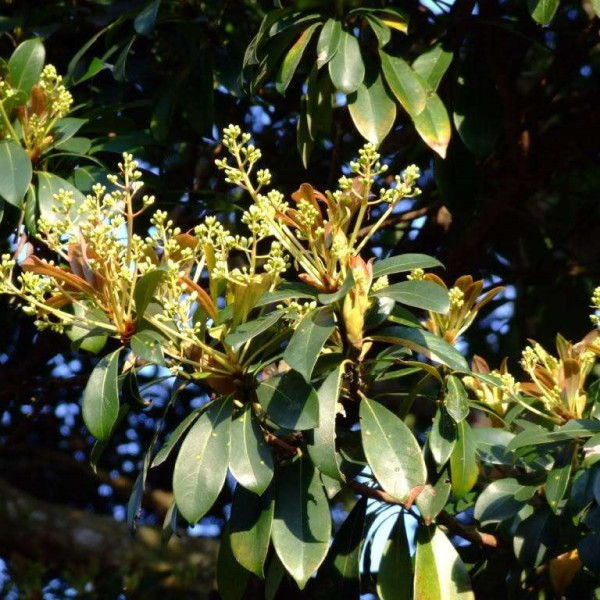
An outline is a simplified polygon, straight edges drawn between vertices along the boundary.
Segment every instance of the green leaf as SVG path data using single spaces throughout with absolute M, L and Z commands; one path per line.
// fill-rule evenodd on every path
M 393 126 L 396 116 L 396 105 L 383 82 L 380 74 L 369 83 L 363 83 L 348 99 L 348 108 L 354 124 L 361 135 L 367 140 L 378 146 L 388 134 Z
M 441 467 L 448 461 L 456 443 L 457 437 L 457 429 L 455 421 L 450 417 L 445 408 L 440 407 L 436 413 L 431 431 L 429 435 L 429 448 L 434 459 L 437 465 Z
M 474 600 L 475 596 L 471 590 L 470 578 L 466 569 L 454 547 L 441 530 L 434 526 L 426 526 L 420 525 L 417 534 L 414 586 L 414 597 L 420 600 Z
M 317 48 L 317 67 L 320 69 L 334 57 L 339 48 L 342 35 L 342 25 L 340 20 L 330 18 L 324 24 L 318 39 Z
M 383 71 L 386 80 L 390 88 L 397 99 L 409 115 L 414 118 L 425 109 L 427 98 L 427 91 L 421 79 L 403 59 L 389 55 L 381 49 L 379 51 Z
M 379 600 L 412 600 L 412 580 L 413 576 L 410 549 L 407 537 L 403 512 L 401 511 L 387 541 L 384 546 L 377 576 L 377 591 Z
M 467 422 L 464 420 L 457 424 L 457 440 L 451 455 L 450 459 L 452 491 L 455 498 L 462 498 L 471 490 L 477 481 L 479 472 L 477 460 L 475 439 L 472 432 L 471 428 Z
M 244 568 L 264 579 L 264 565 L 269 547 L 274 510 L 274 503 L 272 490 L 261 496 L 254 493 L 239 484 L 234 491 L 230 521 L 230 541 L 232 551 L 236 559 Z
M 447 50 L 445 50 L 442 43 L 438 43 L 419 56 L 413 63 L 413 68 L 418 75 L 428 84 L 431 90 L 436 91 L 443 77 L 453 60 L 453 53 Z
M 270 304 L 284 302 L 282 301 L 289 300 L 307 299 L 314 300 L 317 296 L 317 289 L 302 283 L 290 282 L 283 282 L 276 291 L 266 292 L 259 300 L 255 306 L 258 307 Z
M 446 381 L 447 391 L 444 401 L 447 412 L 457 424 L 467 417 L 469 413 L 469 407 L 467 393 L 460 379 L 455 376 L 449 375 Z
M 272 554 L 266 576 L 265 585 L 265 600 L 275 600 L 279 587 L 286 573 L 285 569 L 278 557 L 276 553 L 272 553 Z
M 354 279 L 353 274 L 351 269 L 349 269 L 343 282 L 342 286 L 335 292 L 326 294 L 322 293 L 318 294 L 318 299 L 320 303 L 325 305 L 332 304 L 341 300 L 346 296 L 349 291 L 353 288 L 354 284 Z
M 313 387 L 308 384 L 300 374 L 293 370 L 268 379 L 262 382 L 257 389 L 257 396 L 260 403 L 272 420 L 282 427 L 294 430 L 303 430 L 315 428 L 319 423 L 319 412 L 318 397 Z
M 133 35 L 127 43 L 125 43 L 120 53 L 115 62 L 113 70 L 113 75 L 116 81 L 121 82 L 126 81 L 126 66 L 128 57 L 132 47 L 137 37 L 136 35 Z
M 303 108 L 297 122 L 297 149 L 302 161 L 303 166 L 307 169 L 310 161 L 310 157 L 314 146 L 314 141 L 311 136 L 310 129 L 308 122 L 308 118 L 305 106 L 305 102 L 303 102 Z
M 334 312 L 333 307 L 327 306 L 310 311 L 305 315 L 298 325 L 284 353 L 283 358 L 288 365 L 303 376 L 305 380 L 309 383 L 316 362 L 326 342 L 335 329 Z
M 405 281 L 388 286 L 375 292 L 374 296 L 390 298 L 396 301 L 409 306 L 444 314 L 448 311 L 450 304 L 448 292 L 443 286 L 431 281 L 416 281 Z
M 87 327 L 82 327 L 77 325 L 73 325 L 66 328 L 66 334 L 72 342 L 72 346 L 76 351 L 83 350 L 96 354 L 102 351 L 107 341 L 106 330 L 99 329 L 90 331 Z M 111 324 L 107 317 L 105 312 L 97 308 L 91 308 L 80 302 L 71 306 L 74 315 L 82 319 L 89 318 L 99 322 L 105 323 L 109 326 Z
M 161 0 L 153 0 L 141 11 L 139 12 L 134 21 L 134 27 L 136 32 L 142 35 L 149 36 L 152 32 L 154 28 L 158 12 L 161 2 Z
M 273 458 L 272 453 L 264 438 L 261 427 L 254 415 L 251 405 L 247 404 L 241 412 L 232 422 L 231 431 L 232 435 L 230 457 L 230 471 L 240 485 L 260 496 L 265 492 L 273 477 Z
M 45 49 L 39 37 L 22 42 L 14 51 L 8 62 L 8 67 L 13 87 L 23 91 L 29 97 L 33 87 L 38 81 L 44 65 L 45 57 Z
M 337 52 L 328 63 L 329 73 L 332 81 L 337 90 L 347 95 L 355 92 L 363 81 L 365 73 L 364 63 L 362 58 L 358 41 L 352 34 L 342 29 L 340 43 Z
M 261 316 L 254 320 L 243 323 L 238 326 L 229 334 L 225 338 L 224 342 L 237 350 L 246 342 L 257 336 L 267 330 L 281 319 L 284 314 L 284 310 L 276 310 Z
M 61 189 L 72 193 L 75 201 L 75 203 L 72 209 L 72 214 L 75 215 L 78 208 L 85 200 L 84 195 L 68 181 L 54 174 L 43 171 L 36 171 L 38 182 L 38 201 L 41 216 L 53 223 L 58 218 L 52 208 L 59 205 L 54 199 L 54 195 L 58 194 Z
M 144 330 L 135 334 L 131 339 L 130 344 L 132 350 L 137 357 L 150 363 L 160 365 L 165 365 L 162 347 L 164 340 L 163 335 L 151 330 Z
M 507 465 L 512 465 L 519 460 L 514 454 L 508 451 L 507 447 L 515 436 L 510 432 L 503 429 L 488 427 L 477 427 L 472 430 L 476 440 L 478 457 L 480 461 L 490 464 Z
M 336 534 L 326 560 L 319 572 L 316 582 L 317 591 L 310 596 L 316 598 L 352 600 L 360 600 L 360 571 L 359 567 L 367 504 L 367 498 L 362 498 L 354 506 Z
M 217 560 L 216 578 L 217 582 L 217 590 L 222 600 L 242 600 L 246 597 L 245 593 L 250 573 L 236 559 L 233 553 L 231 544 L 230 529 L 229 525 L 226 525 L 221 538 Z
M 413 488 L 426 484 L 426 469 L 419 445 L 413 434 L 401 419 L 379 403 L 363 398 L 360 405 L 361 432 L 362 442 L 366 456 L 374 474 L 381 486 L 399 502 L 407 501 Z
M 537 508 L 534 514 L 522 521 L 517 527 L 513 541 L 514 552 L 520 563 L 529 568 L 536 568 L 545 563 L 552 554 L 558 538 L 558 521 L 548 507 L 542 506 Z
M 144 315 L 149 303 L 153 300 L 155 292 L 158 286 L 162 281 L 166 273 L 163 269 L 157 269 L 155 270 L 149 271 L 140 277 L 136 283 L 134 291 L 134 298 L 136 314 L 136 321 L 139 322 Z
M 548 474 L 545 489 L 546 498 L 551 508 L 555 514 L 559 514 L 564 507 L 563 499 L 570 480 L 573 464 L 575 449 L 575 445 L 572 443 L 566 445 L 560 452 L 555 461 L 552 469 Z
M 513 451 L 523 447 L 559 442 L 579 438 L 588 438 L 600 432 L 600 422 L 593 420 L 577 419 L 573 419 L 563 426 L 553 431 L 550 431 L 540 426 L 533 426 L 518 434 L 509 444 L 507 448 L 508 451 Z
M 91 434 L 100 441 L 108 439 L 119 413 L 118 374 L 118 361 L 121 347 L 110 354 L 102 358 L 95 367 L 87 383 L 83 394 L 82 411 L 83 420 Z
M 162 446 L 154 458 L 151 466 L 154 468 L 164 463 L 170 455 L 176 445 L 182 438 L 195 421 L 196 421 L 205 407 L 200 407 L 187 415 L 173 431 L 166 442 Z
M 276 488 L 275 511 L 272 529 L 272 538 L 275 550 L 282 563 L 302 590 L 309 579 L 325 559 L 328 549 L 331 530 L 331 521 L 329 505 L 318 474 L 307 457 L 301 457 L 294 460 L 283 469 Z
M 600 17 L 600 0 L 592 0 L 591 4 L 597 16 Z M 600 569 L 597 570 L 600 571 Z
M 22 208 L 24 195 L 27 193 L 32 176 L 32 168 L 30 159 L 27 153 L 19 144 L 12 140 L 2 140 L 0 143 L 0 195 L 4 200 L 18 209 Z
M 398 325 L 385 328 L 380 331 L 375 335 L 371 336 L 374 341 L 386 341 L 403 345 L 411 349 L 416 352 L 423 354 L 434 361 L 444 364 L 454 370 L 463 372 L 468 370 L 468 364 L 462 355 L 451 345 L 446 342 L 442 339 L 426 331 L 413 327 L 407 327 Z
M 286 55 L 280 67 L 276 80 L 276 89 L 281 94 L 285 94 L 291 80 L 316 29 L 322 23 L 314 23 L 303 31 L 299 38 L 292 46 Z
M 448 113 L 443 103 L 437 94 L 428 95 L 426 104 L 423 110 L 413 120 L 414 125 L 418 133 L 425 143 L 441 157 L 445 159 L 447 150 L 451 137 L 451 127 Z
M 224 483 L 228 468 L 229 460 L 230 432 L 232 399 L 228 397 L 214 402 L 199 418 L 185 438 L 176 461 L 173 477 L 173 490 L 179 511 L 187 521 L 193 524 L 200 520 L 212 506 L 216 500 Z
M 427 484 L 417 497 L 416 504 L 423 519 L 427 525 L 434 521 L 438 514 L 444 509 L 449 497 L 451 489 L 451 483 L 446 469 L 438 478 L 435 485 Z
M 592 571 L 596 575 L 600 574 L 600 531 L 596 531 L 589 533 L 577 543 L 577 547 L 581 560 L 585 566 Z
M 306 101 L 306 118 L 310 135 L 313 139 L 317 139 L 320 133 L 327 135 L 331 131 L 334 93 L 335 91 L 329 77 L 328 73 L 320 73 L 314 64 L 308 82 Z
M 381 48 L 387 45 L 391 38 L 391 29 L 379 18 L 373 14 L 367 13 L 365 15 L 367 22 L 373 31 L 376 37 L 378 42 L 378 46 Z
M 538 487 L 534 486 L 527 486 L 520 483 L 515 478 L 508 478 L 491 482 L 484 490 L 478 498 L 474 510 L 474 518 L 484 525 L 491 523 L 500 523 L 510 519 L 522 508 L 533 495 Z
M 559 0 L 528 0 L 527 5 L 532 18 L 538 23 L 542 25 L 548 25 L 552 20 L 559 6 Z
M 394 256 L 375 262 L 373 266 L 373 277 L 376 278 L 392 274 L 411 271 L 419 268 L 426 269 L 444 266 L 436 259 L 424 254 L 403 254 Z
M 336 417 L 338 410 L 338 404 L 345 364 L 343 362 L 338 368 L 330 372 L 318 391 L 319 415 L 319 425 L 309 433 L 309 439 L 308 452 L 313 463 L 323 474 L 336 480 L 341 480 L 342 476 L 339 469 L 338 457 L 335 446 L 336 436 Z

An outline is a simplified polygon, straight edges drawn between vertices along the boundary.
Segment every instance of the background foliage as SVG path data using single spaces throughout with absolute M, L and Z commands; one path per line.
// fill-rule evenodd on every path
M 86 181 L 113 169 L 123 150 L 134 153 L 142 162 L 145 179 L 160 203 L 185 230 L 208 212 L 235 212 L 248 201 L 224 186 L 213 163 L 220 149 L 219 132 L 228 122 L 240 123 L 250 130 L 276 175 L 277 188 L 291 192 L 307 179 L 319 190 L 334 185 L 339 172 L 365 139 L 379 142 L 393 174 L 412 161 L 421 166 L 423 195 L 405 203 L 371 244 L 375 253 L 425 252 L 445 263 L 444 279 L 449 283 L 464 272 L 506 288 L 464 340 L 462 348 L 497 365 L 507 355 L 512 372 L 527 337 L 551 346 L 557 331 L 576 341 L 588 331 L 588 299 L 598 279 L 600 178 L 597 98 L 599 77 L 597 4 L 593 2 L 472 2 L 297 2 L 275 7 L 269 2 L 119 1 L 19 1 L 2 3 L 0 54 L 7 61 L 21 41 L 40 37 L 48 61 L 62 73 L 75 100 L 78 144 L 65 153 L 54 149 L 34 161 L 32 180 L 37 211 L 44 206 L 43 182 L 58 176 L 85 190 Z M 95 358 L 73 352 L 62 336 L 36 333 L 28 319 L 12 307 L 2 305 L 0 352 L 1 465 L 3 496 L 24 505 L 17 519 L 3 512 L 0 542 L 6 595 L 61 597 L 72 588 L 83 598 L 99 592 L 114 598 L 123 581 L 142 598 L 169 592 L 174 598 L 188 584 L 205 593 L 210 587 L 211 546 L 202 536 L 218 537 L 232 498 L 225 491 L 207 518 L 192 531 L 198 544 L 175 549 L 167 570 L 155 554 L 153 530 L 170 505 L 170 468 L 150 472 L 150 492 L 144 498 L 145 559 L 106 515 L 124 520 L 126 502 L 169 392 L 155 385 L 146 392 L 153 405 L 144 412 L 132 413 L 95 474 L 87 465 L 93 441 L 83 426 L 78 402 Z M 17 243 L 11 233 L 20 218 L 19 203 L 5 196 L 0 224 L 3 250 Z M 200 400 L 195 390 L 186 390 L 162 431 L 169 432 Z M 80 537 L 63 547 L 60 532 L 76 529 L 84 508 L 91 543 Z M 506 566 L 498 562 L 498 579 L 476 582 L 483 597 L 507 597 L 504 587 L 492 592 Z M 419 403 L 413 422 L 423 432 L 431 422 L 433 403 Z M 39 510 L 56 528 L 33 526 L 26 515 Z

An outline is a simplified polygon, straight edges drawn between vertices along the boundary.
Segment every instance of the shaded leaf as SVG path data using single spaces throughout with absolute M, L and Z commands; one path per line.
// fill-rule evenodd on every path
M 13 87 L 23 91 L 28 97 L 33 87 L 38 81 L 44 65 L 45 57 L 45 50 L 41 40 L 37 37 L 23 42 L 15 49 L 8 62 L 8 67 Z
M 418 75 L 427 83 L 431 90 L 436 91 L 443 77 L 453 60 L 453 53 L 444 49 L 443 43 L 438 43 L 430 48 L 418 57 L 413 63 L 413 68 Z
M 469 409 L 467 393 L 460 379 L 455 376 L 452 375 L 448 376 L 446 381 L 447 391 L 444 401 L 447 412 L 457 424 L 467 417 L 469 413 Z
M 4 200 L 18 209 L 22 208 L 24 198 L 32 178 L 32 167 L 30 159 L 26 151 L 16 142 L 12 140 L 2 140 L 0 143 L 0 195 Z
M 413 577 L 411 556 L 405 527 L 404 512 L 401 511 L 383 548 L 377 579 L 377 592 L 380 600 L 409 600 L 413 599 L 412 588 L 412 581 Z
M 151 466 L 156 467 L 165 462 L 170 455 L 176 445 L 183 437 L 192 425 L 198 418 L 205 407 L 200 407 L 186 416 L 173 431 L 169 437 L 164 443 L 154 458 Z
M 217 560 L 216 576 L 217 584 L 217 589 L 222 600 L 241 600 L 245 597 L 245 593 L 250 573 L 236 559 L 232 551 L 229 525 L 226 525 L 221 538 Z
M 280 67 L 276 81 L 276 90 L 280 93 L 284 95 L 308 45 L 316 29 L 322 23 L 314 23 L 306 28 L 287 53 Z
M 149 271 L 140 277 L 136 283 L 134 291 L 134 298 L 136 314 L 136 321 L 140 321 L 144 315 L 149 303 L 153 300 L 155 292 L 158 286 L 162 281 L 166 273 L 163 269 L 159 269 Z
M 326 21 L 320 33 L 317 45 L 317 65 L 319 69 L 329 62 L 337 52 L 339 48 L 342 35 L 342 25 L 340 20 L 331 18 Z
M 161 0 L 152 0 L 143 10 L 139 12 L 134 21 L 134 27 L 137 33 L 147 36 L 151 34 L 154 28 L 159 8 L 160 8 Z
M 150 363 L 160 365 L 165 365 L 162 347 L 164 340 L 163 335 L 151 330 L 143 330 L 135 334 L 131 339 L 130 344 L 132 350 L 137 357 Z

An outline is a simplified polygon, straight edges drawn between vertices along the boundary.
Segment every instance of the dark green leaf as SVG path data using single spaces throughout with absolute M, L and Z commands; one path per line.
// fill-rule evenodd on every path
M 447 471 L 444 471 L 438 478 L 435 485 L 427 484 L 417 497 L 416 502 L 418 509 L 426 524 L 430 524 L 444 508 L 448 500 L 451 489 L 451 483 Z
M 581 560 L 586 567 L 591 570 L 594 574 L 599 575 L 600 573 L 600 531 L 595 531 L 587 534 L 583 539 L 578 542 L 577 547 Z
M 118 416 L 113 426 L 109 436 L 105 440 L 101 441 L 97 440 L 94 445 L 90 454 L 90 465 L 94 473 L 97 473 L 97 466 L 100 459 L 119 425 L 127 415 L 130 409 L 129 405 L 123 403 L 119 408 Z
M 557 541 L 558 533 L 558 521 L 548 507 L 542 506 L 537 509 L 534 514 L 521 522 L 517 528 L 513 542 L 514 552 L 520 563 L 529 568 L 536 568 L 545 563 L 552 553 Z
M 483 525 L 491 523 L 500 523 L 513 517 L 526 503 L 536 490 L 536 486 L 526 486 L 520 483 L 516 479 L 510 478 L 490 482 L 478 498 L 475 506 L 474 517 Z
M 401 326 L 394 326 L 383 329 L 371 337 L 377 341 L 388 341 L 394 343 L 401 344 L 411 349 L 416 352 L 421 353 L 433 360 L 442 363 L 454 370 L 461 371 L 468 371 L 468 364 L 462 355 L 451 345 L 446 342 L 442 339 L 426 331 L 417 328 Z
M 376 145 L 380 144 L 390 131 L 396 118 L 396 105 L 383 82 L 380 74 L 375 79 L 368 83 L 363 83 L 348 99 L 348 106 L 351 117 L 359 133 L 368 141 Z
M 38 81 L 44 65 L 45 57 L 45 49 L 39 37 L 22 42 L 14 51 L 8 62 L 8 67 L 13 87 L 23 91 L 28 97 L 33 87 Z
M 156 467 L 165 462 L 170 455 L 176 445 L 182 438 L 195 421 L 197 420 L 204 407 L 202 407 L 193 411 L 185 417 L 177 427 L 173 431 L 166 442 L 161 447 L 154 459 L 151 466 Z
M 18 143 L 12 140 L 2 140 L 0 143 L 0 195 L 4 200 L 18 209 L 22 209 L 23 199 L 28 190 L 29 185 L 32 177 L 32 167 L 31 162 L 27 153 Z
M 430 281 L 403 281 L 405 282 L 396 283 L 375 292 L 375 296 L 391 298 L 396 301 L 409 306 L 429 310 L 440 313 L 446 313 L 450 305 L 448 293 L 446 289 L 437 283 Z
M 462 498 L 471 490 L 477 481 L 479 470 L 477 461 L 476 444 L 471 428 L 467 422 L 464 420 L 457 424 L 457 440 L 450 458 L 452 489 L 453 494 L 455 498 Z
M 335 445 L 336 417 L 343 376 L 346 364 L 342 363 L 338 368 L 330 372 L 318 391 L 319 413 L 319 425 L 310 433 L 308 451 L 313 464 L 325 475 L 338 481 L 342 478 L 339 468 L 338 457 Z
M 284 282 L 274 291 L 265 293 L 259 300 L 255 306 L 258 307 L 274 303 L 278 303 L 287 300 L 292 300 L 307 299 L 314 300 L 317 296 L 317 290 L 314 288 L 305 284 L 293 282 Z
M 314 141 L 311 136 L 308 121 L 308 117 L 304 106 L 297 123 L 297 148 L 302 161 L 303 166 L 308 169 L 310 158 L 314 145 Z
M 477 448 L 477 454 L 480 461 L 490 464 L 507 465 L 512 465 L 519 460 L 514 454 L 507 450 L 507 447 L 515 436 L 510 432 L 500 428 L 484 427 L 477 427 L 472 430 L 476 440 Z
M 427 98 L 427 91 L 422 80 L 402 58 L 391 56 L 381 49 L 379 51 L 383 71 L 386 80 L 391 90 L 397 99 L 410 116 L 414 118 L 425 109 Z
M 269 546 L 272 526 L 274 506 L 273 495 L 270 490 L 261 496 L 254 493 L 239 484 L 235 490 L 231 511 L 230 526 L 230 540 L 232 552 L 237 560 L 244 568 L 262 578 L 264 577 L 264 564 Z
M 460 379 L 457 376 L 449 375 L 446 381 L 447 391 L 444 401 L 447 412 L 454 420 L 457 423 L 465 419 L 469 413 L 469 409 L 467 393 Z
M 254 320 L 243 323 L 234 329 L 231 333 L 227 335 L 224 341 L 231 346 L 236 349 L 240 348 L 243 344 L 269 329 L 272 326 L 279 321 L 284 314 L 284 310 L 276 310 L 261 316 Z
M 164 343 L 164 339 L 162 335 L 152 330 L 144 330 L 137 333 L 132 337 L 130 342 L 131 348 L 135 355 L 139 358 L 153 364 L 161 365 L 165 364 L 162 348 L 162 344 Z
M 429 448 L 434 459 L 439 467 L 443 466 L 449 458 L 456 443 L 457 435 L 457 428 L 455 422 L 443 407 L 440 407 L 436 413 L 432 429 L 429 435 Z
M 354 285 L 354 279 L 351 268 L 349 269 L 341 287 L 335 292 L 326 294 L 322 293 L 318 294 L 318 299 L 321 304 L 328 305 L 343 299 L 352 288 Z
M 135 286 L 134 292 L 134 296 L 136 315 L 136 321 L 139 322 L 143 317 L 149 303 L 153 300 L 155 291 L 164 278 L 166 271 L 159 269 L 149 271 L 140 277 Z
M 469 575 L 460 557 L 453 546 L 441 530 L 434 526 L 426 526 L 420 525 L 417 534 L 414 586 L 414 597 L 420 600 L 474 600 Z
M 286 91 L 307 47 L 316 29 L 322 23 L 314 23 L 303 31 L 298 39 L 289 50 L 282 63 L 277 75 L 276 84 L 276 90 L 283 95 Z
M 365 16 L 378 41 L 378 46 L 381 48 L 387 45 L 391 38 L 391 30 L 383 21 L 373 14 L 367 13 Z
M 445 49 L 442 43 L 438 43 L 419 56 L 413 63 L 413 68 L 418 75 L 427 82 L 431 90 L 436 91 L 443 77 L 450 65 L 453 59 L 453 53 Z
M 90 433 L 99 440 L 106 440 L 110 435 L 119 413 L 118 378 L 118 363 L 121 347 L 99 361 L 92 373 L 87 383 L 83 394 L 82 413 L 83 419 Z
M 295 371 L 289 371 L 284 374 L 269 378 L 261 383 L 257 389 L 257 396 L 260 403 L 273 421 L 282 427 L 299 430 L 311 429 L 319 425 L 319 413 L 318 396 L 313 387 L 306 383 L 303 377 Z
M 328 66 L 331 79 L 337 90 L 347 95 L 355 92 L 363 81 L 365 73 L 365 69 L 358 42 L 356 38 L 349 32 L 342 30 L 340 43 L 337 52 L 329 62 Z
M 443 266 L 437 259 L 424 254 L 403 254 L 394 256 L 375 262 L 373 266 L 373 277 L 376 278 L 387 275 L 403 272 L 411 271 L 418 268 L 425 269 Z
M 139 12 L 134 21 L 134 27 L 137 33 L 147 36 L 151 34 L 154 28 L 158 12 L 162 0 L 152 0 L 143 10 Z
M 545 492 L 546 498 L 551 508 L 555 514 L 559 514 L 564 506 L 563 499 L 570 480 L 574 458 L 575 448 L 575 444 L 567 444 L 561 451 L 557 457 L 552 469 L 548 475 L 546 483 Z
M 413 599 L 412 588 L 412 581 L 413 577 L 410 550 L 407 537 L 404 519 L 404 513 L 401 511 L 387 541 L 384 546 L 377 578 L 377 592 L 380 600 L 409 600 Z
M 212 506 L 217 498 L 225 481 L 229 463 L 230 429 L 232 405 L 232 398 L 224 398 L 214 402 L 199 418 L 185 438 L 176 461 L 173 477 L 173 490 L 179 511 L 186 520 L 193 524 L 200 520 Z
M 294 460 L 283 469 L 276 488 L 275 512 L 272 530 L 272 538 L 275 550 L 281 561 L 302 590 L 309 579 L 322 563 L 327 553 L 331 531 L 331 521 L 329 505 L 318 474 L 307 457 L 301 457 Z
M 319 69 L 329 62 L 337 52 L 339 48 L 342 35 L 342 27 L 341 22 L 337 19 L 328 19 L 324 24 L 317 43 L 317 65 Z
M 230 456 L 230 471 L 240 485 L 260 496 L 265 492 L 273 477 L 273 458 L 271 450 L 266 442 L 260 425 L 254 415 L 251 405 L 247 404 L 241 412 L 232 422 L 232 436 Z
M 279 587 L 286 573 L 285 569 L 278 557 L 276 553 L 273 553 L 269 563 L 269 565 L 266 576 L 265 587 L 265 600 L 275 600 Z
M 126 65 L 129 54 L 134 43 L 137 37 L 136 35 L 133 35 L 127 43 L 123 47 L 114 65 L 113 71 L 113 75 L 116 81 L 121 82 L 126 81 Z
M 241 566 L 235 557 L 232 550 L 229 526 L 226 526 L 223 532 L 219 548 L 216 573 L 217 587 L 218 592 L 222 600 L 243 600 L 248 582 L 250 572 Z
M 381 486 L 399 502 L 407 501 L 413 488 L 426 484 L 426 469 L 419 445 L 409 428 L 393 413 L 378 403 L 363 397 L 360 406 L 361 432 L 362 442 L 366 456 L 374 474 Z
M 297 327 L 285 351 L 283 358 L 288 365 L 303 376 L 306 381 L 310 381 L 314 366 L 326 342 L 334 330 L 335 326 L 333 306 L 327 306 L 310 311 L 305 315 Z

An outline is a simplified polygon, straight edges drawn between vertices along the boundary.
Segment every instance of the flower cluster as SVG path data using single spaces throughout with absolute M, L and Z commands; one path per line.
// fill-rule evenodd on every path
M 592 307 L 594 310 L 594 314 L 591 315 L 592 322 L 596 327 L 600 327 L 600 317 L 596 313 L 600 312 L 600 287 L 597 287 L 594 291 L 592 298 Z

